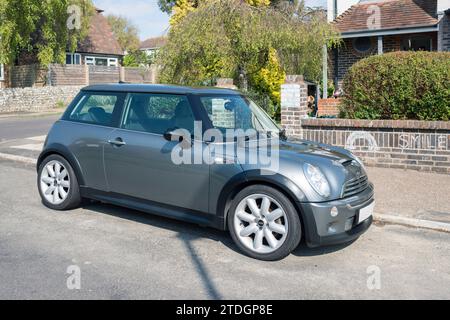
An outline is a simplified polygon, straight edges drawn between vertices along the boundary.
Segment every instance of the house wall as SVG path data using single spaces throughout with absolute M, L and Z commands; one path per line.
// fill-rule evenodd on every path
M 355 50 L 353 46 L 353 39 L 344 39 L 342 45 L 339 49 L 338 68 L 338 85 L 341 86 L 344 78 L 351 66 L 360 60 L 369 56 L 377 54 L 378 51 L 377 46 L 377 37 L 371 37 L 372 45 L 372 49 L 365 53 L 361 53 Z M 386 53 L 398 51 L 401 51 L 403 39 L 412 36 L 412 34 L 408 34 L 404 35 L 399 35 L 383 36 L 383 52 Z M 436 32 L 431 33 L 422 33 L 416 35 L 430 36 L 432 40 L 432 46 L 433 50 L 437 50 L 437 46 L 438 36 Z M 334 54 L 330 51 L 330 64 L 329 77 L 334 80 L 335 78 L 334 64 L 335 64 Z M 449 37 L 449 43 L 450 41 L 450 34 Z
M 353 47 L 353 39 L 344 39 L 342 44 L 338 51 L 338 75 L 337 73 L 338 86 L 341 86 L 344 78 L 347 72 L 351 66 L 360 60 L 369 56 L 373 55 L 377 53 L 376 38 L 371 38 L 372 42 L 372 49 L 368 52 L 364 54 L 357 52 Z M 334 67 L 336 62 L 335 59 L 334 54 L 331 54 L 332 65 L 331 70 L 332 75 L 330 79 L 335 79 L 335 69 Z
M 81 57 L 81 61 L 84 66 L 86 59 L 86 57 L 105 58 L 110 58 L 117 59 L 118 63 L 117 66 L 120 66 L 121 64 L 122 56 L 113 55 L 109 55 L 105 54 L 104 55 L 100 54 L 81 53 L 80 52 Z
M 442 51 L 450 51 L 450 14 L 445 14 L 447 15 L 444 15 L 441 21 L 440 27 L 442 28 L 441 41 L 442 41 L 441 48 Z

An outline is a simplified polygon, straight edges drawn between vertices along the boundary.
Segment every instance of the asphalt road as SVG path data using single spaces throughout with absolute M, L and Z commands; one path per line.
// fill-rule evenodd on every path
M 20 139 L 31 137 L 35 136 L 46 135 L 54 122 L 58 120 L 62 116 L 58 115 L 45 115 L 47 116 L 26 117 L 22 117 L 0 118 L 0 142 L 7 140 Z
M 216 299 L 371 299 L 450 299 L 450 234 L 391 225 L 375 226 L 351 245 L 313 249 L 301 246 L 285 260 L 271 263 L 254 260 L 240 254 L 226 233 L 112 206 L 98 204 L 64 213 L 51 211 L 42 206 L 35 186 L 36 174 L 32 167 L 0 160 L 0 299 Z M 67 283 L 76 274 L 67 274 L 68 270 L 80 270 L 80 289 L 69 290 Z

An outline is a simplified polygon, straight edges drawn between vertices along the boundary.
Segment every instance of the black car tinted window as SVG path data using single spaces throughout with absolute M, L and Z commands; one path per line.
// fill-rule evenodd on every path
M 145 132 L 159 134 L 163 134 L 171 130 L 180 129 L 185 129 L 193 133 L 194 129 L 194 123 L 195 119 L 189 102 L 186 96 L 181 95 L 159 94 L 136 94 L 129 95 L 126 111 L 122 127 L 125 129 Z
M 69 120 L 105 126 L 113 126 L 113 115 L 115 110 L 119 108 L 123 103 L 125 94 L 121 93 L 90 93 L 90 92 L 81 96 L 78 102 L 73 109 L 68 117 Z

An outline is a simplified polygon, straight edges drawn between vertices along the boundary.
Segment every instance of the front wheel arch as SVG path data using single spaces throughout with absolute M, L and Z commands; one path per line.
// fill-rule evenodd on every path
M 271 176 L 265 176 L 249 174 L 244 172 L 232 178 L 222 190 L 217 206 L 217 213 L 223 220 L 223 229 L 228 230 L 227 222 L 230 207 L 234 198 L 239 192 L 248 187 L 254 185 L 264 185 L 275 189 L 284 194 L 291 202 L 298 213 L 301 221 L 305 221 L 304 213 L 299 205 L 299 201 L 306 201 L 304 194 L 294 183 L 285 177 L 278 174 Z M 303 235 L 304 235 L 305 230 L 301 230 Z M 304 228 L 304 223 L 302 223 L 302 229 Z

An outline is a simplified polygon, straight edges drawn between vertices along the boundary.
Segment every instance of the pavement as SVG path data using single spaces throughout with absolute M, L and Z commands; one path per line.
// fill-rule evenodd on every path
M 376 184 L 377 204 L 377 222 L 362 237 L 350 244 L 312 249 L 302 245 L 283 261 L 267 263 L 247 258 L 238 251 L 227 233 L 105 204 L 93 204 L 67 212 L 52 211 L 42 206 L 36 187 L 36 172 L 33 163 L 39 153 L 49 127 L 58 117 L 46 116 L 23 119 L 0 119 L 0 232 L 0 299 L 438 299 L 450 299 L 450 233 L 431 230 L 417 223 L 422 222 L 447 224 L 450 211 L 448 200 L 449 176 L 445 175 L 388 169 L 368 168 L 370 178 Z M 380 218 L 391 216 L 406 220 L 412 223 L 386 221 Z M 74 275 L 79 275 L 79 286 L 73 286 Z
M 47 209 L 41 204 L 36 187 L 36 174 L 33 168 L 17 162 L 0 160 L 0 299 L 241 299 L 450 299 L 450 234 L 395 225 L 374 225 L 359 239 L 347 245 L 310 249 L 302 245 L 290 256 L 279 262 L 262 262 L 242 256 L 227 233 L 108 205 L 94 204 L 68 212 L 58 212 Z M 72 282 L 74 274 L 79 275 L 79 282 Z

